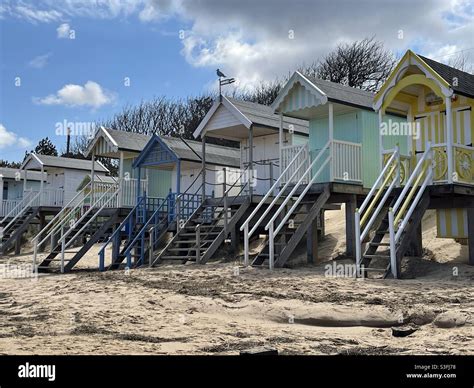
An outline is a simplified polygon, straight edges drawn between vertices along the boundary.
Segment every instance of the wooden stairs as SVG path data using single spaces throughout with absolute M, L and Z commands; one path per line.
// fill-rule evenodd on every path
M 64 272 L 69 272 L 83 257 L 86 252 L 96 243 L 104 240 L 108 238 L 112 232 L 115 225 L 120 222 L 120 209 L 114 208 L 101 209 L 100 214 L 96 214 L 99 210 L 93 210 L 80 222 L 76 224 L 70 233 L 65 239 L 65 244 L 68 244 L 72 239 L 77 240 L 70 245 L 79 245 L 79 250 L 72 246 L 65 251 L 64 266 Z M 50 265 L 53 263 L 61 262 L 61 257 L 62 247 L 62 243 L 54 243 L 49 253 L 41 262 L 38 267 L 38 272 L 52 272 L 59 271 L 60 267 Z M 87 226 L 79 235 L 77 235 L 84 226 Z M 58 238 L 52 240 L 58 241 Z
M 21 213 L 1 236 L 0 245 L 0 254 L 5 255 L 14 248 L 16 244 L 16 253 L 19 253 L 20 246 L 16 242 L 20 240 L 23 235 L 27 230 L 30 224 L 38 215 L 39 211 L 39 207 L 29 207 L 25 209 Z M 2 219 L 0 222 L 0 227 L 5 228 L 8 226 L 10 221 L 6 219 Z
M 248 197 L 243 203 L 228 206 L 226 216 L 226 208 L 222 202 L 217 203 L 211 199 L 206 199 L 202 205 L 197 209 L 162 251 L 156 258 L 152 264 L 170 261 L 184 263 L 191 261 L 203 264 L 207 262 L 224 242 L 230 232 L 237 224 L 245 214 L 250 205 L 250 200 Z M 227 229 L 225 225 L 227 218 Z
M 284 225 L 277 235 L 274 236 L 274 244 L 275 250 L 274 254 L 275 260 L 275 267 L 283 267 L 316 218 L 317 218 L 330 196 L 330 192 L 327 186 L 324 191 L 319 194 L 306 195 L 304 199 L 299 203 L 292 213 L 290 219 L 286 221 Z M 251 264 L 253 266 L 268 266 L 269 256 L 269 238 L 268 231 L 261 230 L 259 234 L 266 233 L 267 237 L 266 245 L 254 258 Z M 285 206 L 285 210 L 281 214 L 281 220 L 285 217 L 289 208 L 295 203 L 291 201 Z

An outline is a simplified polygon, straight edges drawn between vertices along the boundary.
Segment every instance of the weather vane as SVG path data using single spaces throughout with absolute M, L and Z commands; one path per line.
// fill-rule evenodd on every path
M 225 74 L 220 71 L 220 69 L 217 69 L 216 71 L 217 75 L 219 78 L 219 98 L 221 98 L 222 94 L 222 86 L 231 84 L 235 82 L 235 78 L 227 78 Z

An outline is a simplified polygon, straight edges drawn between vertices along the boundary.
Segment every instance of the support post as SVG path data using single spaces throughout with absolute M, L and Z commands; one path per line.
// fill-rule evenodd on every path
M 43 203 L 43 197 L 44 187 L 44 183 L 42 178 L 44 173 L 44 165 L 41 165 L 41 172 L 40 189 L 40 198 L 39 205 L 41 206 Z M 44 205 L 51 205 L 51 203 L 47 203 Z M 26 176 L 26 172 L 25 170 L 25 174 Z
M 378 119 L 379 125 L 378 129 L 379 137 L 379 171 L 382 171 L 383 167 L 383 151 L 384 153 L 383 140 L 382 132 L 381 130 L 383 122 L 383 113 L 381 108 L 378 112 Z
M 269 186 L 269 190 L 273 185 L 274 176 L 273 167 L 273 161 L 270 160 L 269 171 L 269 179 L 270 183 Z M 271 195 L 274 195 L 274 193 L 271 193 Z
M 27 169 L 25 169 L 24 172 L 24 177 L 23 186 L 24 196 L 27 189 Z M 3 191 L 3 186 L 2 189 Z
M 119 184 L 120 192 L 118 200 L 118 208 L 122 207 L 123 202 L 123 198 L 124 194 L 128 191 L 122 189 L 124 184 L 123 181 L 123 173 L 124 173 L 123 169 L 124 155 L 123 151 L 120 151 L 119 170 Z M 133 204 L 133 200 L 132 198 L 132 202 Z
M 177 194 L 180 195 L 181 191 L 181 161 L 182 160 L 178 159 L 177 164 Z
M 0 174 L 0 219 L 6 215 L 6 213 L 3 204 L 3 176 L 4 175 Z M 5 199 L 7 199 L 6 197 Z
M 356 208 L 356 196 L 351 194 L 350 200 L 345 203 L 345 214 L 346 236 L 346 256 L 352 258 L 356 257 L 356 246 L 355 225 L 354 220 Z
M 244 265 L 247 266 L 249 265 L 249 224 L 247 223 L 245 224 L 244 233 Z
M 280 117 L 279 126 L 279 163 L 280 175 L 283 170 L 282 165 L 283 158 L 282 157 L 282 150 L 284 142 L 283 137 L 284 136 L 283 129 L 283 116 L 282 112 L 280 112 L 279 117 Z
M 469 265 L 474 266 L 474 208 L 468 208 L 467 210 L 468 226 L 468 252 L 469 256 L 468 263 Z
M 200 233 L 201 226 L 202 225 L 198 224 L 195 229 L 196 235 L 196 263 L 198 264 L 200 261 L 200 254 L 201 236 L 201 231 Z
M 206 194 L 206 146 L 205 135 L 202 135 L 202 189 L 201 187 L 202 193 L 202 203 L 204 203 Z
M 333 182 L 334 178 L 334 173 L 333 169 L 334 163 L 334 148 L 333 144 L 334 138 L 334 111 L 333 104 L 329 102 L 328 107 L 328 121 L 329 125 L 328 134 L 328 139 L 330 142 L 330 149 L 331 161 L 329 166 L 330 176 L 330 182 Z
M 253 125 L 251 125 L 249 129 L 249 172 L 248 176 L 249 182 L 249 191 L 250 199 L 252 202 L 253 192 L 253 141 Z
M 307 263 L 312 264 L 316 263 L 318 259 L 318 227 L 317 216 L 308 228 L 307 233 Z
M 94 203 L 94 195 L 95 183 L 94 185 L 95 177 L 95 149 L 92 150 L 92 155 L 91 159 L 92 163 L 91 172 L 91 201 L 90 205 L 92 206 Z
M 419 226 L 416 228 L 411 238 L 410 245 L 407 253 L 408 253 L 409 256 L 417 257 L 421 257 L 423 255 L 422 234 L 422 222 L 420 222 Z
M 453 183 L 454 161 L 453 158 L 453 135 L 452 120 L 452 116 L 451 97 L 445 97 L 446 113 L 446 118 L 447 140 L 447 148 L 448 170 L 447 169 L 448 177 L 448 183 L 451 184 Z

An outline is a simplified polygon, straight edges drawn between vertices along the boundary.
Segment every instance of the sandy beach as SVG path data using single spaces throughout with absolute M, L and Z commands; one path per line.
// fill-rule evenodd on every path
M 99 273 L 96 268 L 99 245 L 95 246 L 71 274 L 40 274 L 39 279 L 3 278 L 0 282 L 0 354 L 17 354 L 238 354 L 243 350 L 261 346 L 277 349 L 280 354 L 474 354 L 473 316 L 474 312 L 474 268 L 467 265 L 467 254 L 464 247 L 451 240 L 435 239 L 434 214 L 428 213 L 424 221 L 423 243 L 426 248 L 424 258 L 406 258 L 403 264 L 405 278 L 401 280 L 361 279 L 327 276 L 327 265 L 353 262 L 344 258 L 344 219 L 342 211 L 326 212 L 327 235 L 320 245 L 320 263 L 311 266 L 300 265 L 271 272 L 267 269 L 242 267 L 241 256 L 223 258 L 204 265 L 172 265 Z M 25 252 L 21 256 L 0 259 L 2 264 L 31 264 L 31 254 Z M 393 327 L 409 327 L 415 331 L 407 337 L 394 337 L 391 331 Z M 304 252 L 293 262 L 304 261 Z

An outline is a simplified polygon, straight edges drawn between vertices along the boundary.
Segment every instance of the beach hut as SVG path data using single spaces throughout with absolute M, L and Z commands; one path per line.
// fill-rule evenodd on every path
M 92 159 L 101 158 L 105 158 L 117 161 L 118 165 L 118 177 L 119 185 L 121 190 L 119 207 L 134 207 L 136 203 L 137 193 L 137 177 L 132 165 L 134 161 L 152 137 L 145 134 L 110 129 L 100 126 L 87 146 L 86 156 Z M 147 171 L 140 179 L 140 191 L 146 191 L 150 196 L 163 197 L 167 195 L 171 180 L 171 172 L 164 170 Z
M 41 184 L 40 182 L 46 180 L 46 174 L 42 174 L 39 172 L 32 172 L 28 174 L 28 179 L 26 182 L 26 188 L 24 179 L 25 173 L 23 170 L 3 167 L 0 170 L 0 219 L 6 216 L 15 208 L 19 210 L 17 206 L 21 201 L 23 199 L 24 191 L 39 191 Z M 12 213 L 10 217 L 17 215 Z
M 105 249 L 110 243 L 112 247 L 112 256 L 110 268 L 116 268 L 127 258 L 127 266 L 132 267 L 132 258 L 136 258 L 133 265 L 138 265 L 153 257 L 154 251 L 159 245 L 164 233 L 178 230 L 201 205 L 204 197 L 222 196 L 226 186 L 230 184 L 240 167 L 240 149 L 212 144 L 207 145 L 205 157 L 208 162 L 206 166 L 206 179 L 204 184 L 201 178 L 203 163 L 202 146 L 200 142 L 173 137 L 153 135 L 133 163 L 133 167 L 138 177 L 147 174 L 147 170 L 168 172 L 171 178 L 170 182 L 161 182 L 160 190 L 167 193 L 163 196 L 154 196 L 144 191 L 138 191 L 136 205 L 132 212 L 100 251 L 100 268 L 105 270 Z M 152 247 L 148 246 L 153 239 Z
M 11 211 L 1 221 L 2 235 L 0 252 L 4 254 L 15 245 L 17 254 L 20 249 L 21 238 L 30 224 L 38 220 L 42 231 L 46 228 L 46 217 L 54 216 L 61 212 L 64 206 L 77 197 L 77 187 L 92 168 L 92 161 L 30 153 L 23 162 L 20 169 L 23 175 L 23 197 Z M 38 189 L 29 188 L 29 174 L 46 174 L 45 180 L 40 180 Z M 105 175 L 109 171 L 98 162 L 94 164 L 98 175 Z
M 272 105 L 274 114 L 280 116 L 279 137 L 283 138 L 285 131 L 283 123 L 290 118 L 308 122 L 308 139 L 307 143 L 287 145 L 281 140 L 279 149 L 280 171 L 270 192 L 262 198 L 240 228 L 244 232 L 245 262 L 250 264 L 249 249 L 249 239 L 258 235 L 267 234 L 267 245 L 252 261 L 253 265 L 283 266 L 306 234 L 308 263 L 317 259 L 317 217 L 320 209 L 345 202 L 346 216 L 346 256 L 355 256 L 355 247 L 353 219 L 357 202 L 373 184 L 379 175 L 378 162 L 380 145 L 378 141 L 378 118 L 372 107 L 374 94 L 363 90 L 308 76 L 295 72 L 281 90 Z M 404 116 L 391 111 L 386 116 L 397 123 L 406 121 Z M 387 146 L 397 143 L 400 139 L 396 137 L 386 139 Z
M 474 135 L 474 75 L 464 72 L 415 53 L 409 50 L 399 62 L 375 97 L 373 105 L 378 114 L 379 128 L 378 177 L 370 192 L 355 214 L 357 257 L 357 266 L 368 268 L 373 258 L 384 257 L 393 276 L 398 278 L 401 274 L 401 260 L 408 253 L 418 256 L 422 255 L 421 222 L 423 215 L 428 208 L 436 209 L 437 217 L 438 237 L 467 240 L 469 245 L 469 263 L 474 265 L 474 190 L 474 150 L 472 142 Z M 395 123 L 386 119 L 389 111 L 396 112 L 407 117 L 406 125 L 402 129 Z M 378 253 L 377 249 L 384 245 L 389 247 L 388 252 Z M 386 147 L 388 143 L 395 144 L 394 137 L 398 146 Z M 374 238 L 368 235 L 375 229 Z M 370 243 L 364 251 L 365 242 Z
M 253 177 L 254 182 L 250 188 L 253 194 L 265 194 L 273 184 L 280 173 L 280 147 L 284 146 L 290 149 L 308 142 L 308 121 L 286 117 L 282 117 L 282 130 L 280 134 L 280 117 L 274 113 L 272 108 L 268 106 L 224 96 L 220 96 L 216 101 L 194 132 L 194 138 L 210 138 L 225 139 L 237 142 L 240 146 L 241 170 L 246 170 L 251 163 L 254 172 Z

